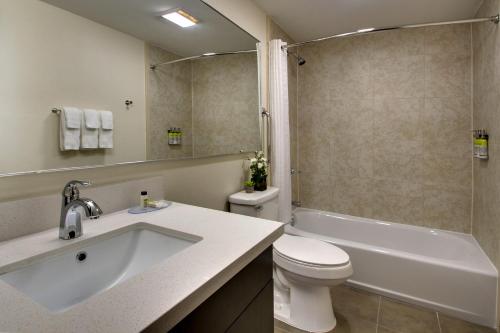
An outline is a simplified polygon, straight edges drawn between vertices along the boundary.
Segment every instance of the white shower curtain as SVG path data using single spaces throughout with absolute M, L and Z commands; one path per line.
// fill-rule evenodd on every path
M 286 223 L 291 221 L 292 210 L 291 201 L 292 201 L 291 190 L 290 141 L 289 118 L 288 84 L 287 57 L 286 51 L 283 51 L 281 47 L 287 44 L 278 39 L 270 41 L 270 75 L 269 79 L 270 85 L 270 107 L 272 130 L 271 144 L 272 142 L 271 155 L 272 181 L 274 186 L 279 188 L 279 221 Z

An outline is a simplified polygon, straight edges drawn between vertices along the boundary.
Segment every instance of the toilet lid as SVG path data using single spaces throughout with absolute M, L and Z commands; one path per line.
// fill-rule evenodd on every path
M 285 234 L 273 243 L 273 247 L 279 254 L 292 260 L 312 265 L 325 266 L 335 266 L 344 265 L 349 262 L 349 257 L 347 253 L 341 249 L 331 244 L 315 239 Z

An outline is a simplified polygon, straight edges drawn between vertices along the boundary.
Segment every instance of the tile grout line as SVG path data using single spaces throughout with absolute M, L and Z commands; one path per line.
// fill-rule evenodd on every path
M 296 170 L 295 179 L 292 175 L 292 198 L 295 193 L 296 201 L 301 201 L 300 190 L 300 179 L 299 144 L 299 114 L 300 110 L 299 105 L 299 67 L 297 62 L 294 67 L 296 71 L 296 75 L 294 83 L 295 87 L 295 96 L 294 100 L 295 104 L 295 118 L 294 116 L 295 125 L 292 132 L 296 133 L 295 134 L 295 144 L 291 149 L 295 154 L 295 162 L 294 167 Z M 300 47 L 297 47 L 296 54 L 298 57 L 300 54 Z M 295 192 L 293 190 L 295 186 Z
M 379 323 L 380 314 L 381 310 L 381 299 L 382 299 L 380 295 L 378 297 L 378 306 L 377 313 L 376 324 L 376 328 L 375 333 L 378 333 Z
M 470 51 L 469 49 L 470 59 L 470 102 L 469 100 L 470 106 L 469 110 L 470 112 L 470 120 L 471 128 L 474 129 L 474 82 L 475 78 L 474 71 L 474 48 L 473 31 L 473 27 L 470 23 Z M 474 220 L 474 202 L 475 204 L 474 195 L 474 168 L 475 170 L 474 163 L 474 159 L 471 155 L 471 198 L 470 203 L 471 201 L 470 218 L 470 228 L 469 230 L 471 235 L 473 234 Z M 471 143 L 468 144 L 471 145 Z
M 439 332 L 442 333 L 441 323 L 440 322 L 439 314 L 440 313 L 436 312 L 436 316 L 438 325 Z

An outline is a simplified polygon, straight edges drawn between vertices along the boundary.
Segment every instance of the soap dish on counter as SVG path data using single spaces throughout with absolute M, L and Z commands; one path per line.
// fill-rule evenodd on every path
M 172 202 L 168 201 L 161 201 L 165 203 L 162 207 L 144 207 L 136 206 L 129 209 L 128 208 L 128 213 L 133 214 L 142 214 L 151 212 L 156 211 L 167 208 L 170 206 L 171 206 Z

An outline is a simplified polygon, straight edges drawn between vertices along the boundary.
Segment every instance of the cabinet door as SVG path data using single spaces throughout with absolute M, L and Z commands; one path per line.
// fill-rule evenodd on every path
M 232 325 L 227 331 L 227 333 L 274 333 L 273 302 L 273 283 L 271 280 L 267 285 L 252 302 Z
M 195 310 L 168 332 L 173 333 L 225 333 L 241 317 L 254 301 L 260 297 L 264 289 L 268 288 L 269 282 L 271 285 L 271 293 L 259 299 L 261 303 L 261 307 L 272 310 L 263 312 L 261 314 L 268 316 L 268 320 L 273 320 L 273 311 L 272 276 L 273 265 L 272 256 L 272 248 L 268 248 L 217 291 Z M 161 331 L 157 325 L 152 324 L 150 332 L 156 332 Z

